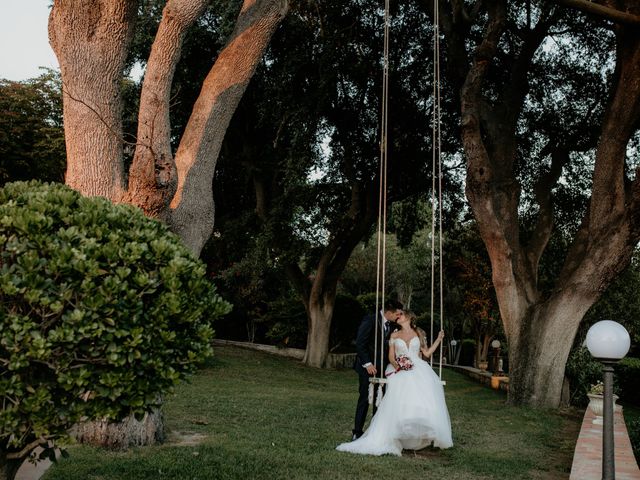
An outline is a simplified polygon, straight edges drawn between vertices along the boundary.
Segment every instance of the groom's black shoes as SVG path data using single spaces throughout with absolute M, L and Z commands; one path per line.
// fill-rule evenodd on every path
M 362 435 L 362 433 L 353 433 L 352 438 L 351 440 L 354 441 L 361 437 Z

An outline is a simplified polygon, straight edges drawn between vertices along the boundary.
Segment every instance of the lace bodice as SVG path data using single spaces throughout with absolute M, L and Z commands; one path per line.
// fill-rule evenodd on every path
M 394 341 L 395 353 L 397 355 L 403 354 L 411 356 L 415 356 L 419 355 L 420 347 L 420 342 L 418 336 L 413 336 L 408 344 L 401 338 L 396 338 L 392 339 L 393 343 Z

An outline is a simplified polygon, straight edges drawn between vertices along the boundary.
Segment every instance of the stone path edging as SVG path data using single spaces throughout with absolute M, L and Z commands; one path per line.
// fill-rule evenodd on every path
M 574 453 L 573 462 L 570 476 L 570 480 L 600 480 L 602 476 L 602 425 L 593 423 L 595 416 L 591 410 L 587 408 L 584 415 L 582 425 Z M 634 456 L 625 423 L 621 405 L 616 408 L 614 417 L 615 473 L 617 480 L 640 480 L 640 472 Z
M 214 339 L 212 344 L 221 346 L 225 345 L 234 346 L 255 350 L 299 360 L 303 359 L 305 353 L 305 349 L 290 348 L 246 342 L 235 341 L 219 339 Z M 330 368 L 352 368 L 356 357 L 356 353 L 338 354 L 329 353 L 327 360 L 327 366 Z

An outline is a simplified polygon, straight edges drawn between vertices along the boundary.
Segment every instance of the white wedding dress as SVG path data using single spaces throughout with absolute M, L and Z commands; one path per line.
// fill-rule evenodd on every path
M 388 375 L 394 368 L 390 365 L 387 369 L 388 380 L 384 396 L 367 430 L 359 439 L 338 446 L 336 450 L 360 454 L 380 455 L 387 454 L 401 455 L 403 449 L 419 450 L 433 442 L 435 447 L 448 448 L 453 446 L 450 421 L 441 381 L 428 363 L 419 357 L 420 342 L 417 336 L 412 338 L 408 345 L 403 339 L 397 338 L 390 340 L 394 342 L 396 356 L 407 355 L 413 364 L 412 369 Z

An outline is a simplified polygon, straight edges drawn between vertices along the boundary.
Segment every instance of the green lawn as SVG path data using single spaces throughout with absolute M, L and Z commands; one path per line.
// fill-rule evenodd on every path
M 429 450 L 398 457 L 378 457 L 354 455 L 335 451 L 335 446 L 350 437 L 356 398 L 357 378 L 353 371 L 329 371 L 307 368 L 295 361 L 231 347 L 216 348 L 216 357 L 188 384 L 184 384 L 168 399 L 164 409 L 168 429 L 173 432 L 205 435 L 204 440 L 197 446 L 181 446 L 169 443 L 161 446 L 134 449 L 128 452 L 115 452 L 85 447 L 70 447 L 70 457 L 50 469 L 44 478 L 48 480 L 265 479 L 361 479 L 380 478 L 473 480 L 478 479 L 567 479 L 581 415 L 573 411 L 560 413 L 505 406 L 505 395 L 481 386 L 461 375 L 445 370 L 447 400 L 452 421 L 454 447 L 445 451 Z

